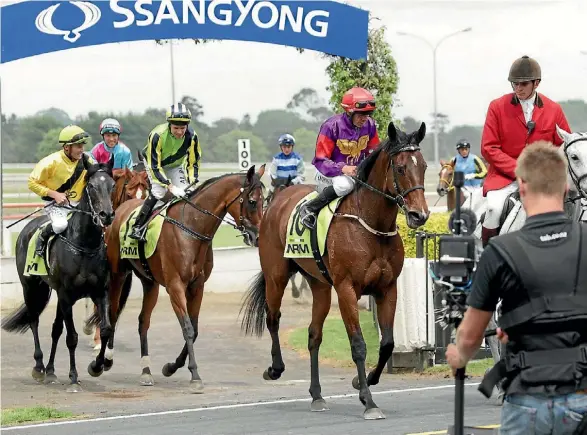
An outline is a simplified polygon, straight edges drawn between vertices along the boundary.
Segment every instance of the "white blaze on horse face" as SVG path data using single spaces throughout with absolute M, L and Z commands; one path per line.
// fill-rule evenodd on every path
M 138 188 L 135 196 L 137 200 L 142 198 L 142 189 L 140 188 Z
M 416 167 L 418 165 L 417 160 L 418 159 L 414 156 L 411 156 L 413 162 Z

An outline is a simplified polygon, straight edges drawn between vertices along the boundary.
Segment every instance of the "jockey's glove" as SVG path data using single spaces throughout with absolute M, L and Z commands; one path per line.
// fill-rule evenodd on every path
M 469 180 L 474 179 L 475 175 L 476 174 L 466 174 L 464 178 L 466 179 L 464 180 Z
M 185 197 L 186 195 L 186 194 L 185 190 L 172 184 L 169 186 L 169 190 L 174 196 L 179 197 Z

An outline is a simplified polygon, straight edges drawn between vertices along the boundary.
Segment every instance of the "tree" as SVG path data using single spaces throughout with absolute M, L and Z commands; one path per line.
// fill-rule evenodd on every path
M 287 105 L 287 109 L 295 112 L 303 119 L 312 122 L 322 122 L 333 114 L 321 97 L 320 97 L 315 89 L 311 88 L 303 88 L 295 94 Z
M 330 85 L 326 89 L 331 91 L 330 105 L 336 113 L 342 110 L 340 104 L 343 94 L 349 89 L 356 86 L 365 88 L 372 92 L 377 100 L 377 109 L 373 115 L 378 127 L 379 136 L 383 141 L 387 135 L 387 126 L 392 120 L 392 108 L 397 90 L 399 80 L 396 63 L 391 53 L 391 49 L 385 40 L 385 27 L 369 30 L 367 60 L 353 60 L 337 56 L 323 55 L 332 60 L 325 70 L 330 78 Z
M 191 112 L 193 120 L 197 121 L 200 117 L 204 115 L 203 106 L 198 102 L 197 98 L 185 95 L 181 98 L 180 102 L 184 104 Z
M 61 149 L 58 142 L 59 134 L 62 128 L 53 128 L 44 135 L 42 140 L 39 144 L 36 154 L 37 161 L 45 157 Z

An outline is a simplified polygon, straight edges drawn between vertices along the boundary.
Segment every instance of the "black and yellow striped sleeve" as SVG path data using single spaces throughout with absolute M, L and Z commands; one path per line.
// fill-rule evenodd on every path
M 188 152 L 187 167 L 188 179 L 191 184 L 198 178 L 202 153 L 201 148 L 197 134 L 194 132 L 192 137 L 190 146 Z
M 147 168 L 151 171 L 154 181 L 162 185 L 168 185 L 171 183 L 166 176 L 162 167 L 161 166 L 161 144 L 160 135 L 157 133 L 152 133 L 149 137 L 146 151 L 147 163 Z
M 487 173 L 487 169 L 485 164 L 483 162 L 478 156 L 474 156 L 475 162 L 475 166 L 476 170 L 474 178 L 478 179 L 482 179 L 486 177 Z

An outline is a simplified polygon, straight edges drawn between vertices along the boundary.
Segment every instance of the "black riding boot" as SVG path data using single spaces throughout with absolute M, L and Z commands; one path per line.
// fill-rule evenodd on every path
M 158 199 L 153 196 L 149 196 L 144 202 L 132 228 L 130 234 L 127 236 L 135 240 L 139 240 L 143 239 L 142 235 L 143 231 L 142 227 L 144 226 L 148 219 Z
M 36 244 L 35 254 L 41 257 L 43 256 L 49 239 L 54 233 L 51 222 L 49 222 L 42 230 L 39 235 L 37 239 Z
M 300 210 L 300 220 L 303 225 L 310 229 L 314 228 L 316 224 L 317 216 L 320 210 L 338 197 L 333 186 L 327 186 L 317 197 L 303 205 Z

